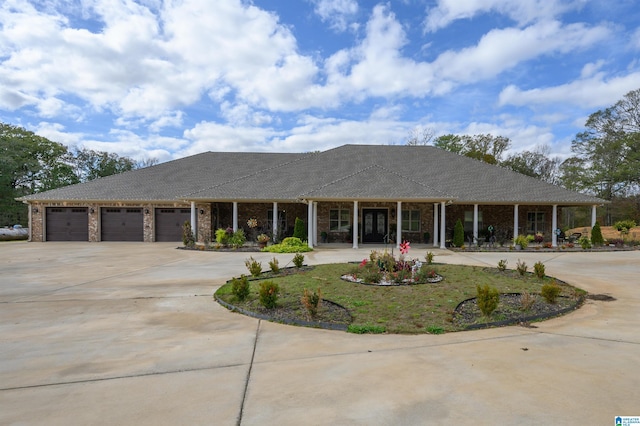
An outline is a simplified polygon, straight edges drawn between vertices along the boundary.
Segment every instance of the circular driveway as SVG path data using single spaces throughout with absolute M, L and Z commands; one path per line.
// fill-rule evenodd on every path
M 438 335 L 355 335 L 341 332 L 284 326 L 231 313 L 214 302 L 211 295 L 228 278 L 247 272 L 244 263 L 249 253 L 221 253 L 175 250 L 176 243 L 44 243 L 0 242 L 0 424 L 94 425 L 105 424 L 158 425 L 162 424 L 273 425 L 329 424 L 354 425 L 473 424 L 613 424 L 614 416 L 640 416 L 637 389 L 640 378 L 640 251 L 608 253 L 455 253 L 424 247 L 411 249 L 409 256 L 422 258 L 427 250 L 436 252 L 436 262 L 495 266 L 503 258 L 514 268 L 518 256 L 529 264 L 544 261 L 547 273 L 593 293 L 615 296 L 614 302 L 588 301 L 581 309 L 566 316 L 535 324 L 536 328 L 513 327 Z M 369 256 L 370 246 L 363 249 L 320 249 L 306 255 L 309 264 L 359 260 Z M 250 253 L 265 264 L 273 254 Z M 293 255 L 278 255 L 281 266 L 289 262 Z

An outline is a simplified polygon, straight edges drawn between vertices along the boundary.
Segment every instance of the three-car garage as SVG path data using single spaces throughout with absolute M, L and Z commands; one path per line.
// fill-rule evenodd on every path
M 110 206 L 97 209 L 84 207 L 46 207 L 46 241 L 89 241 L 89 227 L 91 220 L 98 231 L 100 241 L 145 241 L 144 233 L 145 225 L 153 228 L 154 241 L 165 242 L 177 242 L 182 240 L 182 232 L 184 223 L 190 220 L 190 208 L 159 208 L 151 209 L 133 206 L 124 207 L 118 206 Z

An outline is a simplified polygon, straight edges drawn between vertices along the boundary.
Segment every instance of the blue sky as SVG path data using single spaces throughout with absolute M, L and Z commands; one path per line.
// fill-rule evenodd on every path
M 509 137 L 515 152 L 548 144 L 553 155 L 569 156 L 571 140 L 581 130 L 589 114 L 613 104 L 631 90 L 640 88 L 640 8 L 636 0 L 598 1 L 576 0 L 473 0 L 405 1 L 305 0 L 291 1 L 191 0 L 5 0 L 0 6 L 0 121 L 21 126 L 66 145 L 109 151 L 139 159 L 156 158 L 161 162 L 205 151 L 252 151 L 301 152 L 327 149 L 347 143 L 403 144 L 410 134 L 428 129 L 436 135 L 489 133 Z

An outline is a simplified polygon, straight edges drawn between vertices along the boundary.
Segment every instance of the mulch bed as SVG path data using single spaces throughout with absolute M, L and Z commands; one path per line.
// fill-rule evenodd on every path
M 468 299 L 460 303 L 456 308 L 454 312 L 453 320 L 456 325 L 469 329 L 484 328 L 508 325 L 522 323 L 526 325 L 530 322 L 561 315 L 576 309 L 582 304 L 583 299 L 577 299 L 566 297 L 558 297 L 557 302 L 553 304 L 548 303 L 541 295 L 531 295 L 536 299 L 531 307 L 526 311 L 522 309 L 521 299 L 521 295 L 516 293 L 500 294 L 500 300 L 497 308 L 492 314 L 490 318 L 486 318 L 481 312 L 477 304 L 476 298 Z

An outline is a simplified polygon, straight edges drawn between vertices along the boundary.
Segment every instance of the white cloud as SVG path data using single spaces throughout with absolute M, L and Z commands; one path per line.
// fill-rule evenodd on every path
M 323 22 L 329 22 L 332 28 L 338 31 L 344 31 L 348 28 L 350 23 L 355 30 L 358 26 L 353 27 L 352 19 L 358 11 L 358 3 L 354 0 L 314 0 L 315 6 L 315 13 L 320 16 Z
M 590 108 L 597 108 L 610 106 L 619 100 L 627 93 L 640 87 L 640 72 L 633 72 L 626 75 L 606 78 L 605 73 L 601 72 L 589 78 L 581 78 L 566 84 L 553 87 L 538 89 L 522 90 L 514 85 L 510 85 L 503 89 L 499 96 L 499 105 L 513 105 L 524 106 L 528 105 L 567 104 Z
M 477 15 L 492 12 L 498 13 L 507 16 L 521 26 L 527 25 L 540 20 L 552 19 L 568 10 L 580 7 L 583 1 L 537 0 L 439 0 L 437 5 L 427 10 L 427 15 L 424 23 L 426 32 L 434 32 L 449 25 L 456 20 L 473 18 Z

